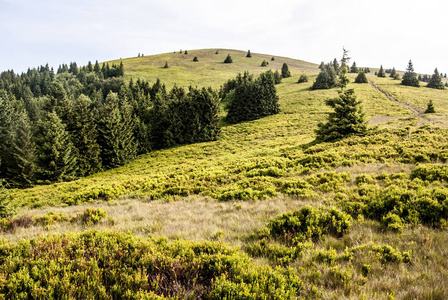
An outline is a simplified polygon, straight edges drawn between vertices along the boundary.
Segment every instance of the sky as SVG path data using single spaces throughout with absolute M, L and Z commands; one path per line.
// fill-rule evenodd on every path
M 411 59 L 416 72 L 432 74 L 437 66 L 439 72 L 448 73 L 448 0 L 373 0 L 227 0 L 223 1 L 201 0 L 130 0 L 126 1 L 106 0 L 0 0 L 0 71 L 12 69 L 18 73 L 47 63 L 57 69 L 59 64 L 75 61 L 79 66 L 86 65 L 88 61 L 104 61 L 137 56 L 139 52 L 148 55 L 184 50 L 211 48 L 226 48 L 300 59 L 318 64 L 342 57 L 344 46 L 349 52 L 351 63 L 355 61 L 358 67 L 393 68 L 404 71 Z

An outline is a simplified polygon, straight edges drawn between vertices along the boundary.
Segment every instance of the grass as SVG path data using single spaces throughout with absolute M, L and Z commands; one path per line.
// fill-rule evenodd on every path
M 252 53 L 252 58 L 246 58 L 243 51 L 207 49 L 203 50 L 188 50 L 188 55 L 179 52 L 123 60 L 127 80 L 139 78 L 154 82 L 158 78 L 169 87 L 175 84 L 186 87 L 190 85 L 219 87 L 223 82 L 246 70 L 256 74 L 271 68 L 278 71 L 285 61 L 293 74 L 277 86 L 282 113 L 259 120 L 233 125 L 223 125 L 221 135 L 217 141 L 177 147 L 151 152 L 124 166 L 74 181 L 12 191 L 12 196 L 22 205 L 18 217 L 37 218 L 53 212 L 73 217 L 89 207 L 102 208 L 107 215 L 99 224 L 87 226 L 78 223 L 58 222 L 51 225 L 31 225 L 2 233 L 4 245 L 45 235 L 94 230 L 122 232 L 142 237 L 165 236 L 170 240 L 216 241 L 240 247 L 244 251 L 254 244 L 253 235 L 263 229 L 272 218 L 290 211 L 298 210 L 307 205 L 343 209 L 345 201 L 364 204 L 384 196 L 382 192 L 392 185 L 398 191 L 417 191 L 414 195 L 448 187 L 446 181 L 424 181 L 410 178 L 413 170 L 422 165 L 446 165 L 448 158 L 447 90 L 433 90 L 425 87 L 413 88 L 401 86 L 399 81 L 368 75 L 368 79 L 399 101 L 421 111 L 425 109 L 429 98 L 433 100 L 437 114 L 414 114 L 407 108 L 392 101 L 369 84 L 349 84 L 363 104 L 368 121 L 381 129 L 364 137 L 355 137 L 334 143 L 313 144 L 314 131 L 331 110 L 324 104 L 326 99 L 337 96 L 337 89 L 311 91 L 310 87 L 318 74 L 317 65 L 284 58 Z M 443 299 L 448 297 L 445 287 L 448 280 L 447 251 L 448 235 L 444 226 L 434 227 L 427 225 L 405 223 L 401 234 L 386 230 L 379 220 L 362 214 L 353 217 L 351 229 L 341 239 L 329 236 L 305 248 L 299 258 L 292 260 L 285 256 L 290 250 L 283 243 L 273 240 L 270 251 L 284 260 L 273 261 L 267 256 L 252 256 L 256 264 L 289 267 L 297 271 L 304 284 L 299 296 L 304 298 L 373 299 Z M 381 261 L 373 248 L 388 245 L 400 253 L 409 252 L 412 259 L 410 263 L 386 263 Z M 345 260 L 346 248 L 356 254 L 353 260 Z M 309 82 L 296 84 L 301 73 L 308 76 Z M 222 64 L 228 53 L 233 57 L 234 64 Z M 259 66 L 264 59 L 270 62 L 267 68 Z M 365 185 L 358 183 L 363 177 L 367 181 Z M 171 68 L 162 69 L 166 61 Z M 196 55 L 200 62 L 191 61 Z M 355 74 L 348 74 L 354 82 Z M 367 192 L 371 198 L 362 196 Z

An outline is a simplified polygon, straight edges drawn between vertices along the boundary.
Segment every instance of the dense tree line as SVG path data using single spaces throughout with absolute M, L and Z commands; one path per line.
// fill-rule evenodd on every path
M 123 65 L 113 65 L 103 64 L 101 68 L 97 62 L 80 68 L 74 63 L 59 66 L 57 74 L 46 65 L 19 75 L 10 70 L 0 74 L 0 180 L 4 179 L 11 187 L 25 187 L 33 184 L 64 181 L 122 165 L 131 160 L 141 153 L 174 145 L 214 140 L 219 132 L 218 122 L 219 94 L 211 89 L 200 89 L 191 87 L 187 90 L 177 87 L 169 91 L 158 81 L 151 85 L 147 82 L 138 80 L 127 84 L 123 81 Z

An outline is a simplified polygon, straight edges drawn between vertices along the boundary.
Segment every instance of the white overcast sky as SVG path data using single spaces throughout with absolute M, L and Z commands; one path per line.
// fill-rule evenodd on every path
M 181 49 L 228 48 L 300 59 L 315 63 L 326 62 L 342 56 L 342 47 L 348 49 L 353 61 L 359 66 L 394 68 L 405 70 L 408 62 L 411 58 L 416 72 L 432 74 L 436 66 L 442 73 L 448 73 L 448 0 L 377 0 L 373 1 L 355 0 L 225 0 L 221 1 L 205 0 L 130 0 L 126 1 L 104 0 L 0 0 L 0 71 L 13 69 L 17 72 L 48 63 L 56 69 L 59 64 L 74 61 L 83 66 L 89 61 L 102 61 L 137 56 L 138 52 L 147 55 L 177 51 Z

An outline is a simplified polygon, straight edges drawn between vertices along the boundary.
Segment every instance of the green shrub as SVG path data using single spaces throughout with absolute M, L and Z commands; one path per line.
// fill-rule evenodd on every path
M 436 181 L 448 181 L 448 165 L 444 164 L 423 164 L 425 165 L 421 165 L 417 166 L 413 171 L 412 169 L 411 176 L 410 174 L 411 179 L 418 178 L 422 180 L 431 182 Z
M 397 215 L 393 213 L 389 212 L 387 215 L 382 218 L 382 224 L 385 228 L 394 232 L 396 232 L 401 233 L 403 230 L 403 224 L 401 218 Z
M 97 208 L 86 208 L 82 213 L 76 214 L 78 215 L 71 220 L 74 222 L 78 222 L 82 225 L 87 226 L 91 226 L 97 224 L 103 219 L 106 217 L 106 213 L 103 209 Z
M 5 187 L 3 185 L 1 181 L 0 182 L 0 219 L 5 219 L 10 218 L 16 214 L 17 210 L 17 206 L 14 202 L 12 198 L 10 196 L 9 190 Z
M 326 233 L 337 237 L 341 237 L 349 230 L 351 223 L 351 217 L 348 215 L 335 209 L 332 209 L 328 211 L 321 209 L 317 210 L 307 206 L 297 211 L 286 213 L 275 218 L 268 223 L 267 228 L 271 237 L 280 238 L 290 243 L 297 244 L 298 242 L 311 241 L 318 241 L 323 238 Z
M 328 264 L 332 265 L 335 261 L 337 257 L 337 254 L 335 250 L 331 248 L 328 250 L 319 250 L 314 257 L 314 260 L 319 262 Z
M 244 299 L 292 299 L 297 297 L 302 284 L 295 271 L 289 268 L 278 268 L 274 270 L 269 267 L 259 267 L 250 261 L 249 257 L 237 249 L 216 242 L 191 242 L 179 241 L 169 244 L 165 238 L 153 239 L 142 239 L 120 233 L 92 232 L 77 235 L 47 236 L 34 240 L 0 245 L 0 278 L 9 278 L 0 282 L 0 295 L 6 299 L 168 299 L 222 299 L 226 297 Z

